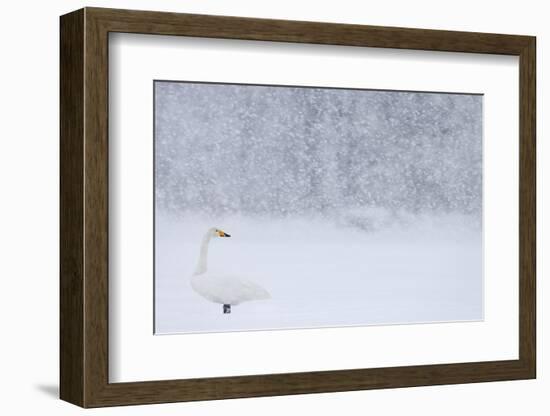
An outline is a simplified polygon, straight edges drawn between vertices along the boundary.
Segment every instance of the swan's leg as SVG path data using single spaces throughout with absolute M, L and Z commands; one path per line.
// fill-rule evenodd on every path
M 224 304 L 223 307 L 223 312 L 224 314 L 228 314 L 231 313 L 231 305 L 229 304 Z

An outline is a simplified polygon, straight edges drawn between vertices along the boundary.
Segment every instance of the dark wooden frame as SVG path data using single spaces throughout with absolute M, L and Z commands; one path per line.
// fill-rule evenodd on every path
M 85 407 L 90 407 L 325 392 L 536 378 L 536 318 L 535 259 L 536 237 L 535 117 L 536 95 L 535 85 L 536 41 L 534 37 L 522 36 L 321 23 L 91 8 L 85 8 L 60 17 L 60 55 L 61 77 L 60 104 L 61 163 L 60 320 L 60 395 L 63 400 Z M 519 56 L 520 74 L 519 133 L 520 167 L 519 338 L 519 359 L 515 360 L 297 373 L 122 383 L 109 383 L 108 376 L 108 60 L 108 32 L 117 32 L 357 46 L 512 55 Z

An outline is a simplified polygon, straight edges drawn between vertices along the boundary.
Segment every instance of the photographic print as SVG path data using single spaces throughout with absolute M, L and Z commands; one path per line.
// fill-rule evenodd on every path
M 236 84 L 177 81 L 154 81 L 154 242 L 155 334 L 167 334 L 476 321 L 483 320 L 483 96 L 478 94 Z

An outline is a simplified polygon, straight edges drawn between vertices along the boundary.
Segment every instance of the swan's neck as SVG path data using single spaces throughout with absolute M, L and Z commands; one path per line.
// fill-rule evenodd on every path
M 201 245 L 198 263 L 194 274 L 197 275 L 205 273 L 207 270 L 208 246 L 212 236 L 208 232 L 203 238 Z

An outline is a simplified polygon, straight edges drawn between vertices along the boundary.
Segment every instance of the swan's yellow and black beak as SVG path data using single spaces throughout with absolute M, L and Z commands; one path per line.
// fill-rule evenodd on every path
M 230 237 L 230 235 L 221 230 L 216 230 L 217 233 L 219 237 Z

